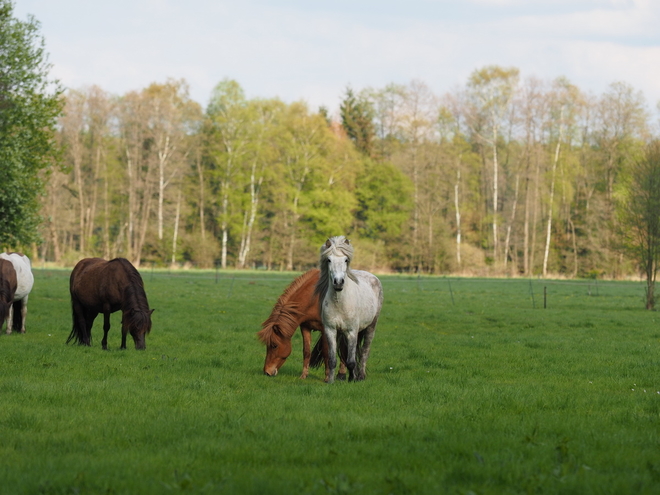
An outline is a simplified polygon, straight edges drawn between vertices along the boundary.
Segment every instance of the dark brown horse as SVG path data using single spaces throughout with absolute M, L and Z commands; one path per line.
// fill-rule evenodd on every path
M 0 258 L 0 330 L 7 319 L 7 333 L 11 333 L 12 327 L 11 329 L 12 324 L 9 320 L 10 310 L 14 302 L 14 298 L 17 287 L 17 276 L 13 264 L 8 260 Z M 13 322 L 21 322 L 20 317 Z
M 312 331 L 323 331 L 320 317 L 318 296 L 314 294 L 314 289 L 319 279 L 320 271 L 316 269 L 312 269 L 297 277 L 285 290 L 276 303 L 269 317 L 262 325 L 262 330 L 257 333 L 258 337 L 266 346 L 267 352 L 263 370 L 266 375 L 275 376 L 290 354 L 292 349 L 291 340 L 297 328 L 300 327 L 303 339 L 303 370 L 300 378 L 305 379 L 308 374 L 312 352 L 311 347 L 311 337 Z M 314 354 L 327 355 L 325 340 L 321 337 L 314 348 Z M 339 373 L 345 375 L 345 370 L 342 363 Z
M 129 332 L 134 340 L 136 349 L 146 349 L 145 336 L 152 329 L 151 315 L 153 311 L 149 307 L 141 276 L 132 264 L 124 258 L 118 258 L 108 261 L 98 258 L 86 258 L 77 263 L 71 274 L 70 281 L 70 289 L 72 306 L 73 328 L 67 342 L 73 341 L 81 345 L 91 345 L 91 330 L 96 316 L 100 313 L 104 313 L 104 336 L 102 342 L 102 349 L 107 350 L 107 335 L 110 328 L 110 313 L 122 310 L 122 338 L 121 349 L 126 349 L 126 337 Z

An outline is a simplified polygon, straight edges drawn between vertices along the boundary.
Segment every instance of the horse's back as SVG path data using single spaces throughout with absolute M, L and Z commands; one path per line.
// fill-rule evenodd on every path
M 103 306 L 107 304 L 113 306 L 112 311 L 116 311 L 116 307 L 121 301 L 123 289 L 122 285 L 117 283 L 116 277 L 113 270 L 109 269 L 109 261 L 101 258 L 84 258 L 75 265 L 70 277 L 70 289 L 71 297 L 74 298 L 85 306 L 90 308 L 94 308 L 100 312 L 104 310 Z
M 363 294 L 370 299 L 371 299 L 379 312 L 383 301 L 383 294 L 382 285 L 379 279 L 373 274 L 369 272 L 361 270 L 353 270 L 353 273 L 359 282 L 367 285 L 370 290 L 361 290 L 361 294 Z
M 107 292 L 111 290 L 116 290 L 121 293 L 130 286 L 136 286 L 144 290 L 143 281 L 137 269 L 126 258 L 115 258 L 109 261 L 101 258 L 84 258 L 78 262 L 71 273 L 70 282 L 70 287 L 71 293 L 80 295 L 87 291 L 98 292 L 96 291 Z
M 0 258 L 7 260 L 12 264 L 16 273 L 16 279 L 17 285 L 14 300 L 21 300 L 26 298 L 32 290 L 34 282 L 34 277 L 31 268 L 31 263 L 28 257 L 19 253 L 1 253 Z

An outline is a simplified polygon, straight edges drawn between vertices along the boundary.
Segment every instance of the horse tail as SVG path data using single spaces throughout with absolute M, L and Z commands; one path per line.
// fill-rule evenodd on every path
M 84 329 L 79 328 L 75 305 L 74 297 L 72 295 L 72 314 L 73 324 L 71 332 L 67 339 L 66 344 L 68 344 L 73 341 L 76 344 L 80 344 L 84 343 Z M 90 340 L 91 342 L 91 335 Z
M 23 301 L 19 300 L 12 303 L 13 307 L 13 324 L 12 326 L 14 331 L 21 331 L 23 323 L 22 318 L 23 318 L 22 307 Z
M 318 368 L 324 362 L 323 349 L 323 335 L 321 334 L 312 350 L 310 360 L 310 367 L 314 368 Z

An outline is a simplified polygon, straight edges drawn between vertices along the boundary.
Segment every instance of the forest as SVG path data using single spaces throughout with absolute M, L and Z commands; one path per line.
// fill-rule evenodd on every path
M 247 98 L 239 83 L 227 78 L 216 86 L 205 109 L 190 98 L 186 81 L 173 79 L 122 95 L 113 95 L 96 86 L 64 92 L 64 110 L 55 127 L 61 162 L 49 170 L 42 202 L 39 259 L 69 266 L 84 256 L 125 257 L 137 265 L 302 270 L 317 264 L 319 246 L 330 235 L 348 235 L 356 248 L 356 261 L 363 268 L 382 272 L 514 276 L 542 276 L 618 278 L 639 274 L 639 268 L 622 247 L 626 229 L 621 220 L 630 170 L 656 135 L 654 117 L 642 94 L 626 83 L 614 82 L 599 96 L 583 91 L 562 77 L 551 81 L 522 76 L 517 68 L 489 66 L 474 71 L 464 85 L 439 95 L 421 81 L 375 88 L 345 89 L 337 116 L 323 108 L 311 109 L 303 102 L 285 103 L 275 98 Z

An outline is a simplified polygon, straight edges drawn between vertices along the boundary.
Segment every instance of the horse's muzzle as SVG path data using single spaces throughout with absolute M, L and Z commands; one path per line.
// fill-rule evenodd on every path
M 273 377 L 277 375 L 278 371 L 276 367 L 275 369 L 272 370 L 272 372 L 268 372 L 270 371 L 264 369 L 264 374 L 267 376 Z

